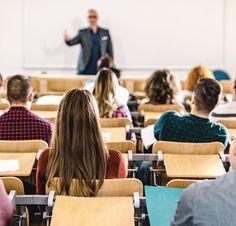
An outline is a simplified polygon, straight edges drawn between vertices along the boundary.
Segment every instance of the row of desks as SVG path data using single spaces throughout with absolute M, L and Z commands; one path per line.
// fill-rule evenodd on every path
M 214 178 L 218 176 L 223 175 L 225 172 L 222 162 L 220 160 L 218 155 L 174 155 L 164 154 L 164 162 L 166 170 L 167 176 L 170 178 Z M 7 176 L 26 177 L 30 177 L 35 160 L 36 154 L 32 153 L 0 153 L 0 160 L 18 159 L 19 163 L 20 169 L 19 171 L 9 172 L 0 173 L 0 176 Z M 128 154 L 123 154 L 124 159 L 125 161 L 126 167 L 128 170 Z

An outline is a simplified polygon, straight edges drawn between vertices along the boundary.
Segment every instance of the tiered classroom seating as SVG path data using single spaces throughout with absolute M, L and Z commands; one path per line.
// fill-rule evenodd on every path
M 135 162 L 140 160 L 153 162 L 152 173 L 153 185 L 156 185 L 156 175 L 166 177 L 162 184 L 172 188 L 185 188 L 191 184 L 200 180 L 214 178 L 225 173 L 221 158 L 224 147 L 218 142 L 200 144 L 168 142 L 158 142 L 153 145 L 152 154 L 137 153 L 137 148 L 135 142 L 130 141 L 129 131 L 128 128 L 132 130 L 132 123 L 129 119 L 124 118 L 120 119 L 100 119 L 103 134 L 110 134 L 107 143 L 108 148 L 120 150 L 123 154 L 126 162 L 127 168 L 131 172 L 135 172 Z M 84 211 L 91 207 L 91 213 L 98 218 L 98 222 L 110 213 L 118 213 L 116 219 L 109 217 L 104 225 L 115 225 L 114 222 L 123 219 L 123 225 L 134 225 L 135 220 L 142 222 L 147 214 L 145 210 L 146 204 L 143 200 L 143 187 L 139 180 L 130 178 L 122 180 L 105 180 L 104 184 L 98 194 L 101 199 L 97 200 L 93 198 L 72 198 L 56 196 L 53 211 L 48 219 L 52 219 L 51 225 L 56 225 L 66 219 L 66 224 L 74 225 L 71 220 L 75 216 L 77 220 L 84 223 L 85 219 L 91 218 L 91 215 L 86 215 Z M 21 180 L 8 178 L 10 176 L 15 176 L 21 179 L 28 179 L 35 176 L 34 170 L 37 164 L 36 153 L 40 150 L 46 149 L 48 146 L 44 141 L 0 141 L 0 160 L 15 159 L 19 161 L 20 170 L 12 172 L 4 172 L 0 174 L 3 179 L 8 193 L 12 190 L 16 190 L 16 196 L 13 198 L 22 206 L 26 206 L 27 202 L 23 205 L 24 193 L 20 185 L 15 185 Z M 68 89 L 77 87 L 83 87 L 88 80 L 93 80 L 95 77 L 77 77 L 73 76 L 69 78 L 52 77 L 46 76 L 38 76 L 33 78 L 34 89 L 41 95 L 54 94 L 64 94 Z M 164 111 L 173 110 L 180 112 L 184 110 L 183 105 L 166 105 L 160 106 L 140 105 L 138 111 L 144 111 L 145 122 L 145 126 L 153 124 Z M 55 122 L 57 109 L 58 105 L 40 105 L 32 104 L 32 111 L 51 122 Z M 129 90 L 143 92 L 145 78 L 135 79 L 123 78 L 121 81 Z M 56 190 L 59 179 L 55 178 L 54 188 L 47 188 L 48 195 L 43 197 L 31 197 L 33 204 L 37 203 L 38 198 L 42 198 L 46 205 L 51 191 Z M 230 129 L 236 129 L 235 121 L 227 120 L 220 122 Z M 225 92 L 231 92 L 233 81 L 222 82 Z M 134 192 L 138 192 L 141 209 L 134 206 Z M 74 208 L 81 209 L 81 214 L 77 215 L 71 209 Z M 9 107 L 8 104 L 0 104 L 0 109 L 5 110 Z M 106 214 L 101 214 L 97 211 L 98 204 L 102 207 L 101 212 Z M 129 176 L 134 177 L 136 173 L 130 173 Z M 64 208 L 62 215 L 60 208 Z M 87 221 L 88 225 L 92 225 L 90 221 Z M 104 196 L 110 197 L 110 199 L 104 198 Z M 71 185 L 76 186 L 76 183 Z M 117 203 L 117 206 L 112 204 Z

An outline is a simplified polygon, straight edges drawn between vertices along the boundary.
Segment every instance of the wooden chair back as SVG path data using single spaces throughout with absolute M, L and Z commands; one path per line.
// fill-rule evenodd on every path
M 79 78 L 78 77 L 72 78 L 68 78 L 64 77 L 66 78 L 51 78 L 47 79 L 47 87 L 48 91 L 59 92 L 66 92 L 71 89 L 76 88 L 80 88 L 84 86 L 84 82 Z
M 158 153 L 156 152 L 161 151 L 165 154 L 187 154 L 206 155 L 210 155 L 217 154 L 222 151 L 224 151 L 224 147 L 222 143 L 218 142 L 202 143 L 195 143 L 179 142 L 159 141 L 153 145 L 152 152 L 154 153 Z
M 236 120 L 230 119 L 219 119 L 221 120 L 217 120 L 217 122 L 225 126 L 226 128 L 231 129 L 236 129 Z
M 40 150 L 44 150 L 44 149 L 48 148 L 48 145 L 45 141 L 41 140 L 17 140 L 12 141 L 8 140 L 1 140 L 0 145 L 0 152 L 5 153 L 36 153 Z
M 127 153 L 130 149 L 134 154 L 136 151 L 136 146 L 134 142 L 130 141 L 126 140 L 128 141 L 114 142 L 110 142 L 106 143 L 108 149 L 111 149 L 120 151 L 122 153 Z
M 6 192 L 9 193 L 11 192 L 9 191 L 16 191 L 16 194 L 19 195 L 25 195 L 24 187 L 23 183 L 19 178 L 13 177 L 1 177 L 0 179 L 2 180 L 5 187 Z M 29 212 L 27 208 L 28 207 L 25 207 L 26 215 L 26 226 L 29 226 Z M 16 208 L 15 212 L 18 214 L 20 213 L 20 208 Z
M 234 81 L 232 80 L 223 80 L 219 81 L 221 84 L 223 88 L 223 92 L 226 93 L 232 93 L 234 84 Z
M 31 109 L 33 111 L 57 111 L 58 107 L 58 105 L 46 104 L 32 104 Z
M 192 184 L 194 183 L 201 182 L 201 180 L 197 180 L 185 179 L 174 179 L 170 181 L 169 181 L 166 186 L 166 187 L 177 188 L 186 188 Z
M 165 104 L 161 105 L 145 104 L 140 104 L 138 108 L 138 111 L 151 112 L 163 112 L 171 110 L 175 111 L 180 112 L 185 110 L 184 106 L 181 104 Z
M 124 118 L 124 117 L 122 118 L 100 118 L 100 124 L 102 128 L 106 128 L 121 127 L 126 127 L 127 125 L 131 126 L 132 124 L 132 123 L 128 118 Z
M 145 127 L 152 125 L 156 123 L 157 119 L 151 118 L 146 120 L 145 119 L 144 126 Z
M 143 186 L 142 182 L 137 179 L 133 178 L 128 178 L 124 179 L 108 179 L 104 180 L 104 183 L 100 189 L 97 194 L 98 197 L 132 197 L 134 192 L 138 192 L 141 197 L 143 196 Z M 46 192 L 48 195 L 50 191 L 56 191 L 56 193 L 58 193 L 57 191 L 60 191 L 60 179 L 58 178 L 54 178 L 52 183 L 50 187 L 48 187 L 48 182 L 46 185 Z M 77 189 L 79 185 L 78 180 L 74 179 L 73 180 L 70 187 L 69 194 L 71 196 L 78 196 Z M 62 192 L 62 196 L 66 194 Z
M 10 106 L 10 104 L 8 103 L 0 103 L 0 110 L 7 110 Z
M 10 193 L 11 190 L 15 190 L 17 195 L 23 195 L 25 194 L 24 190 L 24 186 L 22 181 L 18 178 L 14 177 L 2 177 L 0 178 L 3 182 L 5 187 L 6 192 L 9 193 Z
M 182 90 L 186 90 L 187 86 L 186 88 L 187 84 L 186 85 L 187 81 L 185 80 L 181 80 L 180 82 L 181 88 Z

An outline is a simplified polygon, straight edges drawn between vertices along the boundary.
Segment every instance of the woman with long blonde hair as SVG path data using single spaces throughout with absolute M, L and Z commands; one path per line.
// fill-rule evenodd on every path
M 127 106 L 118 102 L 116 96 L 116 88 L 118 85 L 118 81 L 116 75 L 111 70 L 106 68 L 102 68 L 98 73 L 95 82 L 95 88 L 94 86 L 93 94 L 97 102 L 99 110 L 100 118 L 105 118 L 128 117 L 131 118 L 129 110 Z
M 54 135 L 51 149 L 44 150 L 39 159 L 36 180 L 37 193 L 44 194 L 46 182 L 49 188 L 54 178 L 59 176 L 60 180 L 60 189 L 56 192 L 61 193 L 70 194 L 70 186 L 74 178 L 78 181 L 78 186 L 76 195 L 81 196 L 95 196 L 97 192 L 102 185 L 105 178 L 122 178 L 126 177 L 125 167 L 123 158 L 120 152 L 113 150 L 107 150 L 101 134 L 98 118 L 98 111 L 96 103 L 92 95 L 89 91 L 77 89 L 73 89 L 66 93 L 59 106 Z

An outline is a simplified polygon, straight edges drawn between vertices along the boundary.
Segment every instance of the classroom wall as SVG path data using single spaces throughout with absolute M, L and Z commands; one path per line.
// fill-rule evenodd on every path
M 31 70 L 23 68 L 23 0 L 15 0 L 11 1 L 5 0 L 0 0 L 0 26 L 1 30 L 0 41 L 0 70 L 3 74 L 7 75 L 17 73 L 27 73 L 31 74 L 38 73 L 42 71 L 46 71 L 51 74 L 74 74 L 74 70 L 53 70 L 41 68 Z M 225 0 L 225 44 L 224 61 L 225 69 L 234 77 L 236 77 L 236 64 L 233 62 L 236 58 L 236 47 L 235 43 L 236 37 L 236 25 L 235 27 L 236 15 L 235 13 L 236 9 L 236 0 Z M 124 74 L 145 75 L 150 73 L 152 71 L 148 70 L 134 71 L 124 71 L 123 75 Z M 178 70 L 179 71 L 174 71 L 180 79 L 184 79 L 187 72 Z

